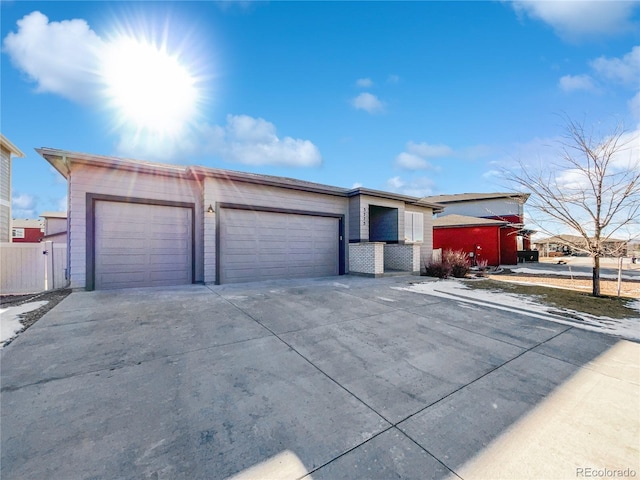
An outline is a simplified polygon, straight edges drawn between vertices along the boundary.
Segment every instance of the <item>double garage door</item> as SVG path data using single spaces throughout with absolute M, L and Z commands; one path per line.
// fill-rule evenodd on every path
M 286 278 L 294 278 L 339 275 L 339 219 L 334 217 L 223 208 L 220 210 L 219 229 L 219 274 L 220 284 Z
M 96 289 L 105 289 L 188 284 L 193 283 L 193 212 L 192 208 L 109 201 L 96 201 L 94 209 L 95 220 L 94 283 Z M 220 283 L 232 283 L 274 279 L 339 275 L 340 226 L 338 217 L 221 208 L 218 223 L 218 278 Z

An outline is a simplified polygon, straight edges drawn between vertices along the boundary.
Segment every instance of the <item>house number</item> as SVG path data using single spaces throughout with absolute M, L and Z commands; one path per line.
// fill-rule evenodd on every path
M 363 207 L 362 224 L 364 226 L 368 225 L 367 224 L 367 206 Z

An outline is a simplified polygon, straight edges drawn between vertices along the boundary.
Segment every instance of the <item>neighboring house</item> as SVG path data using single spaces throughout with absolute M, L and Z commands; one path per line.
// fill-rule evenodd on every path
M 534 245 L 542 257 L 578 255 L 586 255 L 587 249 L 586 241 L 583 236 L 569 235 L 558 235 L 534 241 Z M 628 242 L 625 240 L 611 238 L 602 242 L 602 247 L 604 255 L 613 257 L 626 256 L 628 252 Z
M 455 214 L 481 218 L 487 218 L 507 221 L 513 224 L 524 225 L 524 205 L 530 195 L 521 193 L 462 193 L 464 194 L 441 195 L 425 197 L 425 200 L 443 205 L 446 211 L 440 216 Z
M 287 178 L 200 167 L 176 166 L 42 148 L 37 151 L 68 180 L 69 268 L 71 288 L 98 289 L 187 284 L 200 282 L 221 284 L 283 278 L 339 275 L 351 272 L 377 276 L 387 269 L 417 272 L 432 253 L 432 216 L 442 208 L 419 198 L 361 188 L 347 189 Z
M 59 243 L 66 244 L 67 240 L 67 216 L 66 212 L 45 212 L 40 215 L 44 220 L 44 236 L 42 237 L 42 241 L 51 241 L 55 243 Z
M 11 241 L 14 243 L 36 243 L 40 242 L 44 234 L 44 221 L 37 219 L 13 219 L 11 230 L 12 237 Z
M 440 216 L 434 220 L 433 231 L 433 247 L 457 251 L 461 250 L 469 254 L 471 262 L 475 264 L 479 261 L 486 260 L 489 265 L 513 264 L 517 263 L 516 243 L 516 229 L 509 227 L 510 223 L 503 220 L 488 219 L 452 214 L 453 215 Z
M 445 209 L 434 221 L 434 248 L 461 250 L 488 261 L 490 265 L 517 265 L 519 257 L 525 258 L 524 252 L 531 250 L 530 235 L 534 232 L 524 228 L 524 204 L 530 195 L 517 193 L 465 193 L 463 194 L 443 195 L 424 197 L 426 201 L 442 205 Z
M 11 242 L 11 221 L 12 217 L 11 210 L 11 204 L 12 190 L 11 188 L 12 156 L 24 158 L 25 154 L 21 151 L 0 132 L 0 242 Z

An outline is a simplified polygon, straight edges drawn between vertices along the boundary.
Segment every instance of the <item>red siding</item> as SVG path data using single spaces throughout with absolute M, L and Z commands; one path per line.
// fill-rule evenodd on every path
M 24 228 L 24 238 L 13 238 L 11 242 L 18 243 L 38 243 L 44 235 L 40 228 Z
M 489 265 L 500 265 L 500 228 L 496 226 L 482 226 L 480 227 L 457 227 L 433 228 L 433 248 L 438 248 L 456 250 L 462 250 L 467 253 L 474 251 L 474 246 L 478 245 L 482 248 L 478 251 L 478 260 L 486 259 Z
M 517 265 L 517 228 L 501 228 L 497 226 L 482 226 L 480 227 L 453 227 L 433 228 L 433 248 L 438 248 L 454 250 L 462 250 L 468 253 L 474 251 L 474 246 L 478 244 L 481 248 L 478 252 L 478 260 L 486 259 L 490 265 Z
M 517 235 L 518 229 L 514 228 L 502 228 L 500 232 L 501 236 L 500 241 L 500 256 L 501 264 L 506 265 L 513 265 L 517 264 Z

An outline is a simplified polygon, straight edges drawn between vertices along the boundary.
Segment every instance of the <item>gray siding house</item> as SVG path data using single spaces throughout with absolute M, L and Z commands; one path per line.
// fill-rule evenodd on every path
M 418 198 L 366 189 L 347 189 L 287 178 L 192 166 L 178 166 L 42 148 L 36 150 L 68 180 L 68 269 L 72 288 L 89 290 L 198 283 L 220 284 L 286 278 L 317 277 L 352 273 L 377 276 L 388 270 L 400 270 L 417 273 L 432 252 L 432 215 L 441 207 Z
M 11 142 L 0 132 L 0 242 L 11 242 L 11 221 L 12 217 L 11 210 L 11 197 L 12 193 L 11 186 L 11 166 L 12 156 L 23 158 L 25 155 Z

